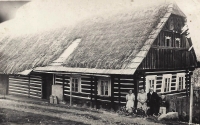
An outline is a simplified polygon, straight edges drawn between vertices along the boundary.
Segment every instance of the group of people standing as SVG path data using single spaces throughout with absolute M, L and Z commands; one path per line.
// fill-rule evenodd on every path
M 168 104 L 164 95 L 160 95 L 159 93 L 159 95 L 155 92 L 154 91 L 152 87 L 148 90 L 150 91 L 146 94 L 144 90 L 145 89 L 141 89 L 139 93 L 138 92 L 137 101 L 137 108 L 139 108 L 143 110 L 144 110 L 147 115 L 153 115 L 157 116 L 159 113 L 162 114 L 166 114 L 166 109 L 168 106 Z M 126 96 L 126 102 L 127 100 L 126 106 L 126 110 L 132 110 L 130 109 L 134 108 L 135 96 L 132 92 L 132 90 L 129 90 L 129 92 Z

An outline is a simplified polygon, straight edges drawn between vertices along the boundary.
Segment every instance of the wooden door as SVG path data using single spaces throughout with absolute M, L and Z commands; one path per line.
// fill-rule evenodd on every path
M 5 75 L 1 74 L 0 77 L 0 94 L 8 94 L 8 75 Z
M 45 99 L 49 99 L 49 98 L 52 93 L 53 78 L 53 74 L 43 74 L 43 78 L 42 89 L 42 98 Z

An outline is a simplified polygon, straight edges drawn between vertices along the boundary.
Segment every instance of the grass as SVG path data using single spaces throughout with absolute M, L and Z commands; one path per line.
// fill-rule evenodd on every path
M 46 116 L 44 115 L 36 115 L 33 113 L 29 113 L 21 111 L 14 110 L 1 108 L 0 111 L 0 123 L 1 125 L 18 124 L 25 124 L 23 123 L 29 124 L 33 124 L 37 125 L 40 124 L 44 125 L 48 124 L 49 125 L 49 124 L 60 125 L 64 125 L 68 124 L 73 125 L 87 125 L 89 124 L 85 124 L 81 122 L 78 122 L 70 120 L 64 120 L 60 118 Z
M 151 125 L 158 124 L 156 125 L 167 124 L 181 124 L 180 122 L 174 121 L 168 122 L 170 121 L 158 121 L 152 118 L 141 118 L 137 117 L 131 118 L 124 116 L 120 116 L 113 112 L 109 112 L 101 110 L 102 111 L 98 111 L 94 109 L 83 108 L 79 107 L 71 107 L 67 105 L 54 105 L 46 103 L 40 102 L 35 102 L 17 101 L 2 99 L 0 101 L 0 115 L 1 119 L 0 124 L 14 124 L 12 123 L 19 124 L 55 124 L 53 125 L 60 124 L 72 124 L 77 125 L 81 124 L 85 125 L 87 124 L 110 125 L 134 125 L 132 124 L 138 125 L 142 125 L 146 124 Z

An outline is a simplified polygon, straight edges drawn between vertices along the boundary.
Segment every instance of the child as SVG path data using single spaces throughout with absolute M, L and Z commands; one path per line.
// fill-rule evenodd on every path
M 159 113 L 162 114 L 166 114 L 167 101 L 165 95 L 161 95 L 160 100 L 160 108 Z

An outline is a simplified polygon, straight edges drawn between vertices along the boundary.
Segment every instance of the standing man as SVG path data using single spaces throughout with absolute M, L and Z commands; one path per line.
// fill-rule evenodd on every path
M 149 114 L 147 115 L 156 115 L 157 117 L 158 114 L 158 110 L 159 112 L 158 108 L 159 108 L 157 104 L 159 103 L 159 99 L 157 93 L 155 92 L 154 91 L 152 86 L 149 90 L 149 93 L 147 93 L 147 105 L 149 109 Z

